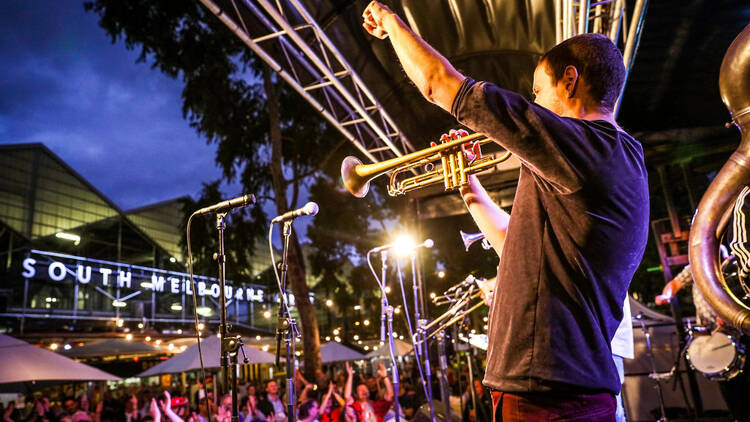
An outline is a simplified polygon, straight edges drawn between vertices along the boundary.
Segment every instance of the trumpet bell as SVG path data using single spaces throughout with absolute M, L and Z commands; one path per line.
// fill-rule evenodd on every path
M 369 190 L 369 179 L 364 178 L 359 176 L 357 172 L 357 166 L 363 165 L 361 161 L 355 157 L 351 156 L 347 156 L 342 162 L 341 167 L 341 175 L 345 186 L 350 193 L 356 197 L 361 198 L 365 197 Z

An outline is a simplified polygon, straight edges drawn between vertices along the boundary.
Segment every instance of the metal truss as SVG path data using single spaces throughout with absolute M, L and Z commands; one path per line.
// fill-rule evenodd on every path
M 628 24 L 626 0 L 605 0 L 593 2 L 589 0 L 554 0 L 555 8 L 556 36 L 557 44 L 575 35 L 586 33 L 597 33 L 607 35 L 614 44 L 622 47 L 623 59 L 626 70 L 625 83 L 615 108 L 615 116 L 619 110 L 622 95 L 633 65 L 636 53 L 641 37 L 647 6 L 648 0 L 635 0 L 632 5 L 632 15 Z
M 318 111 L 373 163 L 414 151 L 413 147 L 372 93 L 299 0 L 199 0 L 215 15 L 274 71 Z

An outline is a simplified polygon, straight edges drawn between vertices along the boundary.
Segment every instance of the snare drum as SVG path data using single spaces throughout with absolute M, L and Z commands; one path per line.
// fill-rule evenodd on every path
M 689 341 L 686 357 L 690 363 L 692 368 L 702 373 L 708 378 L 714 380 L 727 380 L 739 374 L 742 370 L 745 360 L 745 353 L 744 346 L 740 343 L 732 336 L 721 331 L 717 331 L 712 334 L 693 334 Z

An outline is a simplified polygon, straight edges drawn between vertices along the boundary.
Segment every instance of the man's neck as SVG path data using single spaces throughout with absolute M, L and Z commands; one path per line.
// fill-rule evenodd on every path
M 605 121 L 611 124 L 617 128 L 619 128 L 615 120 L 612 112 L 602 107 L 590 106 L 592 105 L 586 106 L 582 103 L 578 102 L 568 109 L 564 116 L 584 120 L 591 121 L 598 120 Z
M 278 399 L 278 395 L 276 394 L 268 393 L 268 396 L 269 400 L 274 400 L 274 401 Z

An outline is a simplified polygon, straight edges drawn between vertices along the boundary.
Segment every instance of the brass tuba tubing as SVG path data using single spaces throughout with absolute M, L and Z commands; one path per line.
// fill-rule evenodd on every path
M 459 183 L 465 183 L 465 176 L 485 169 L 505 160 L 510 156 L 509 151 L 494 160 L 483 160 L 475 166 L 464 167 L 462 162 L 463 154 L 459 151 L 462 144 L 475 141 L 481 144 L 494 142 L 478 132 L 467 136 L 385 161 L 369 164 L 363 164 L 357 157 L 349 156 L 344 159 L 341 166 L 341 173 L 343 182 L 348 191 L 355 196 L 361 198 L 367 194 L 371 180 L 379 176 L 392 171 L 389 193 L 393 196 L 443 181 L 446 185 L 446 189 L 454 188 Z M 403 180 L 397 180 L 397 174 L 438 160 L 442 161 L 442 169 L 435 170 Z M 446 157 L 446 153 L 457 151 L 460 156 L 458 164 L 453 155 Z
M 719 80 L 721 96 L 732 117 L 732 122 L 738 126 L 742 134 L 740 145 L 714 179 L 700 201 L 691 227 L 689 239 L 689 259 L 696 285 L 705 298 L 718 315 L 746 334 L 750 334 L 750 308 L 742 303 L 728 288 L 718 263 L 719 247 L 717 230 L 721 224 L 722 214 L 732 206 L 742 188 L 750 182 L 750 24 L 744 29 L 731 44 L 724 57 L 721 68 Z

